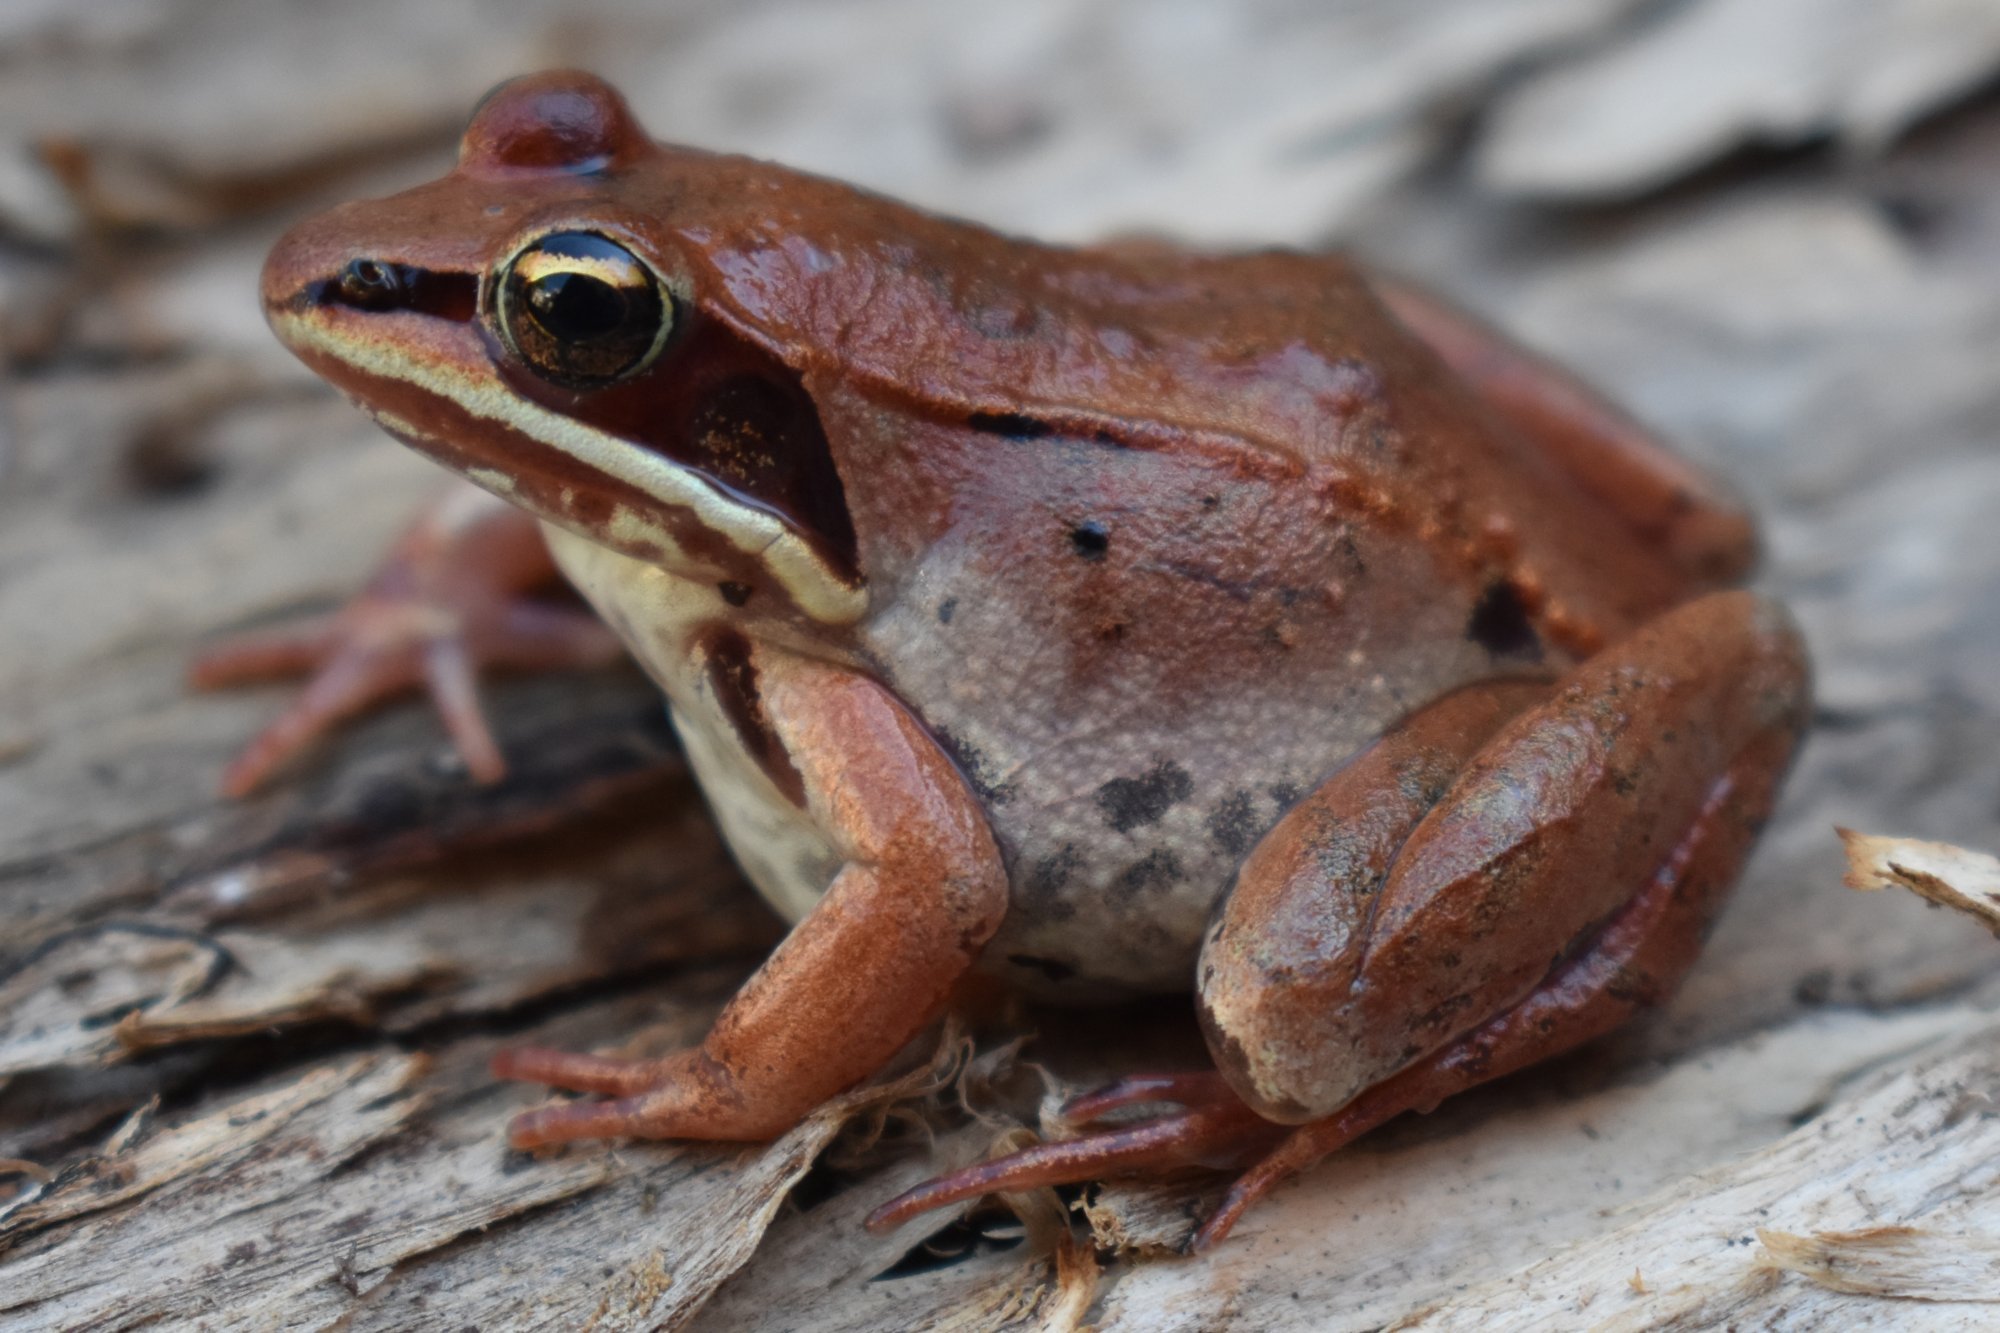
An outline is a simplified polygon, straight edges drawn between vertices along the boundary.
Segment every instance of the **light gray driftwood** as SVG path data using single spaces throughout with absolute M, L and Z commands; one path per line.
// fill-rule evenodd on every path
M 1405 0 L 1401 3 L 919 3 L 285 0 L 15 0 L 0 7 L 0 1327 L 1371 1329 L 1377 1327 L 1973 1327 L 1992 1321 L 1995 941 L 1974 921 L 1845 887 L 1834 825 L 2000 851 L 2000 69 L 1992 6 L 1943 0 Z M 761 1149 L 623 1144 L 528 1158 L 505 1151 L 500 1126 L 534 1095 L 490 1082 L 485 1060 L 511 1039 L 654 1052 L 692 1041 L 778 931 L 729 868 L 642 681 L 629 672 L 493 686 L 512 778 L 472 790 L 419 707 L 371 717 L 251 803 L 215 801 L 215 774 L 279 695 L 190 696 L 182 664 L 206 636 L 335 604 L 434 484 L 434 475 L 289 362 L 264 332 L 251 294 L 260 254 L 290 217 L 437 172 L 477 93 L 505 72 L 557 62 L 601 68 L 661 135 L 781 157 L 1013 229 L 1072 239 L 1134 229 L 1239 243 L 1344 243 L 1445 289 L 1578 368 L 1742 486 L 1768 519 L 1765 583 L 1798 610 L 1819 662 L 1819 723 L 1741 892 L 1678 1001 L 1608 1044 L 1387 1129 L 1278 1192 L 1207 1260 L 1173 1258 L 1213 1183 L 1106 1187 L 1068 1231 L 1054 1196 L 876 1239 L 857 1226 L 873 1202 L 1030 1124 L 1047 1093 L 1199 1053 L 1182 1007 L 1081 1017 L 1016 1013 L 910 1053 L 898 1078 Z

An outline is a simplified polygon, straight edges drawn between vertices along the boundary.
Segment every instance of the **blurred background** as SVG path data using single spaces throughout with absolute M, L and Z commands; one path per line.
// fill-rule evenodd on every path
M 1904 1041 L 1903 1015 L 1989 989 L 2000 950 L 1967 923 L 1842 890 L 1834 823 L 2000 848 L 2000 29 L 1994 0 L 1013 0 L 1012 4 L 775 0 L 0 0 L 0 1081 L 0 1156 L 62 1160 L 159 1090 L 190 1106 L 285 1066 L 286 1051 L 144 1066 L 103 1080 L 105 1013 L 163 1012 L 159 979 L 88 954 L 89 1001 L 37 1009 L 52 983 L 20 961 L 132 913 L 201 931 L 237 918 L 220 876 L 305 847 L 328 878 L 323 789 L 247 826 L 210 795 L 220 764 L 275 706 L 277 694 L 190 698 L 179 675 L 191 647 L 217 631 L 337 603 L 435 486 L 435 476 L 291 363 L 262 327 L 253 280 L 269 241 L 304 211 L 437 175 L 479 93 L 507 75 L 549 65 L 586 65 L 618 83 L 655 136 L 775 158 L 1004 228 L 1065 241 L 1147 232 L 1215 246 L 1343 246 L 1428 282 L 1573 367 L 1749 493 L 1767 520 L 1765 582 L 1807 625 L 1820 672 L 1818 727 L 1750 877 L 1680 1002 L 1620 1048 L 1605 1079 L 1648 1077 L 1747 1041 L 1818 1053 L 1754 1097 L 1714 1089 L 1712 1137 L 1678 1145 L 1630 1190 L 1779 1135 L 1822 1086 Z M 636 971 L 580 924 L 480 991 L 481 959 L 443 927 L 392 966 L 355 939 L 412 939 L 403 898 L 347 912 L 349 957 L 318 957 L 326 910 L 275 898 L 257 930 L 298 950 L 319 991 L 238 997 L 229 1033 L 326 1020 L 412 1031 Z M 349 758 L 436 756 L 436 728 L 414 707 L 364 728 Z M 1465 1253 L 1433 1247 L 1415 1279 L 1347 1307 L 1377 1324 L 1465 1271 Z M 1578 1231 L 1559 1217 L 1481 1245 L 1494 1272 Z M 1259 1283 L 1354 1290 L 1361 1267 L 1304 1276 L 1262 1253 Z M 612 682 L 593 695 L 607 726 L 629 716 L 642 687 Z M 419 799 L 398 787 L 343 828 L 395 809 L 406 833 Z M 748 959 L 769 932 L 748 917 L 732 940 Z

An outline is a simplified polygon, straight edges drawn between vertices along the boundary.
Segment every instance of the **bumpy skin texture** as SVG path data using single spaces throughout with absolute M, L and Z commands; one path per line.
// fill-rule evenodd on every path
M 1206 255 L 1153 245 L 1064 250 L 1006 237 L 768 164 L 651 143 L 614 92 L 589 76 L 557 72 L 506 84 L 480 106 L 453 174 L 401 196 L 337 209 L 287 235 L 267 263 L 263 295 L 275 329 L 300 356 L 414 447 L 544 521 L 556 562 L 660 682 L 723 827 L 753 880 L 802 925 L 726 1015 L 705 1052 L 659 1068 L 524 1052 L 504 1072 L 633 1099 L 527 1122 L 520 1142 L 617 1131 L 732 1138 L 771 1133 L 872 1067 L 939 1010 L 952 981 L 975 965 L 1045 994 L 1081 998 L 1196 987 L 1227 1087 L 1189 1083 L 1191 1126 L 1156 1132 L 1144 1162 L 1238 1155 L 1274 1141 L 1273 1122 L 1331 1125 L 1344 1107 L 1414 1105 L 1575 1042 L 1630 1012 L 1633 986 L 1591 968 L 1609 958 L 1661 995 L 1678 979 L 1742 854 L 1769 801 L 1805 713 L 1806 664 L 1783 614 L 1731 587 L 1754 563 L 1754 530 L 1728 494 L 1569 379 L 1423 293 L 1322 254 Z M 519 274 L 554 236 L 614 249 L 611 269 L 672 320 L 647 361 L 587 385 L 535 361 L 546 332 L 517 327 Z M 872 999 L 815 938 L 885 953 Z M 1695 846 L 1702 887 L 1675 869 Z M 868 831 L 899 810 L 889 843 Z M 870 1015 L 843 1033 L 837 1008 Z

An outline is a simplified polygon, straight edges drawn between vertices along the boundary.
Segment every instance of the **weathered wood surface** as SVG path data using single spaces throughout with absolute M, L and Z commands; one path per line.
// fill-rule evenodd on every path
M 1993 1002 L 2000 947 L 1973 921 L 1845 887 L 1834 824 L 2000 850 L 2000 9 L 1970 0 L 1409 0 L 1395 5 L 722 3 L 350 0 L 16 0 L 0 14 L 0 976 L 0 1327 L 942 1328 L 1705 1327 L 1980 1327 L 1993 1309 Z M 1819 662 L 1820 721 L 1761 853 L 1698 971 L 1670 1009 L 1602 1047 L 1386 1130 L 1279 1193 L 1206 1261 L 1169 1258 L 1204 1187 L 1104 1189 L 1064 1246 L 1053 1199 L 1027 1200 L 1025 1228 L 986 1213 L 941 1235 L 868 1238 L 856 1219 L 934 1163 L 971 1159 L 1035 1104 L 1044 1075 L 1006 1055 L 1008 1033 L 1046 1025 L 1030 1056 L 1071 1084 L 1196 1051 L 1180 1006 L 1055 1020 L 1015 1014 L 912 1064 L 903 1099 L 821 1117 L 765 1151 L 636 1145 L 528 1159 L 505 1151 L 499 1126 L 532 1095 L 489 1083 L 483 1062 L 504 1039 L 665 1049 L 693 1038 L 777 930 L 726 864 L 640 680 L 623 672 L 494 688 L 514 776 L 495 792 L 467 788 L 420 708 L 385 711 L 244 807 L 211 796 L 219 767 L 279 696 L 189 696 L 181 666 L 205 635 L 335 603 L 434 484 L 432 474 L 288 363 L 261 329 L 250 286 L 264 245 L 297 212 L 434 173 L 477 93 L 504 73 L 560 61 L 593 65 L 623 85 L 659 134 L 781 157 L 1013 228 L 1070 238 L 1144 229 L 1225 242 L 1346 243 L 1447 289 L 1585 372 L 1742 485 L 1769 518 L 1767 583 L 1799 611 Z

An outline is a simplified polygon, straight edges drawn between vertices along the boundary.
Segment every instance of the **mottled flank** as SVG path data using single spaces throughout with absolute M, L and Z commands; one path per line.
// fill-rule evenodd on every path
M 1076 845 L 1066 843 L 1056 852 L 1042 858 L 1034 864 L 1026 879 L 1023 892 L 1042 916 L 1059 920 L 1073 917 L 1077 909 L 1065 891 L 1083 861 Z
M 1176 882 L 1183 877 L 1183 868 L 1179 859 L 1171 849 L 1158 848 L 1130 866 L 1117 877 L 1112 886 L 1113 893 L 1125 899 L 1147 890 L 1163 888 Z
M 1261 831 L 1255 815 L 1254 799 L 1248 791 L 1238 790 L 1225 797 L 1209 814 L 1206 825 L 1210 838 L 1219 850 L 1230 856 L 1241 856 L 1248 852 Z
M 1155 823 L 1170 809 L 1193 793 L 1193 781 L 1186 769 L 1171 761 L 1163 761 L 1140 778 L 1117 778 L 1104 783 L 1096 792 L 1096 801 L 1110 828 L 1122 834 Z
M 1075 844 L 1064 844 L 1059 851 L 1037 862 L 1028 880 L 1029 891 L 1038 895 L 1054 895 L 1067 886 L 1072 875 L 1080 864 L 1081 858 Z
M 1013 796 L 1011 785 L 999 781 L 994 774 L 992 765 L 984 753 L 945 730 L 934 729 L 934 738 L 951 758 L 967 781 L 982 798 L 994 804 L 1004 804 Z

